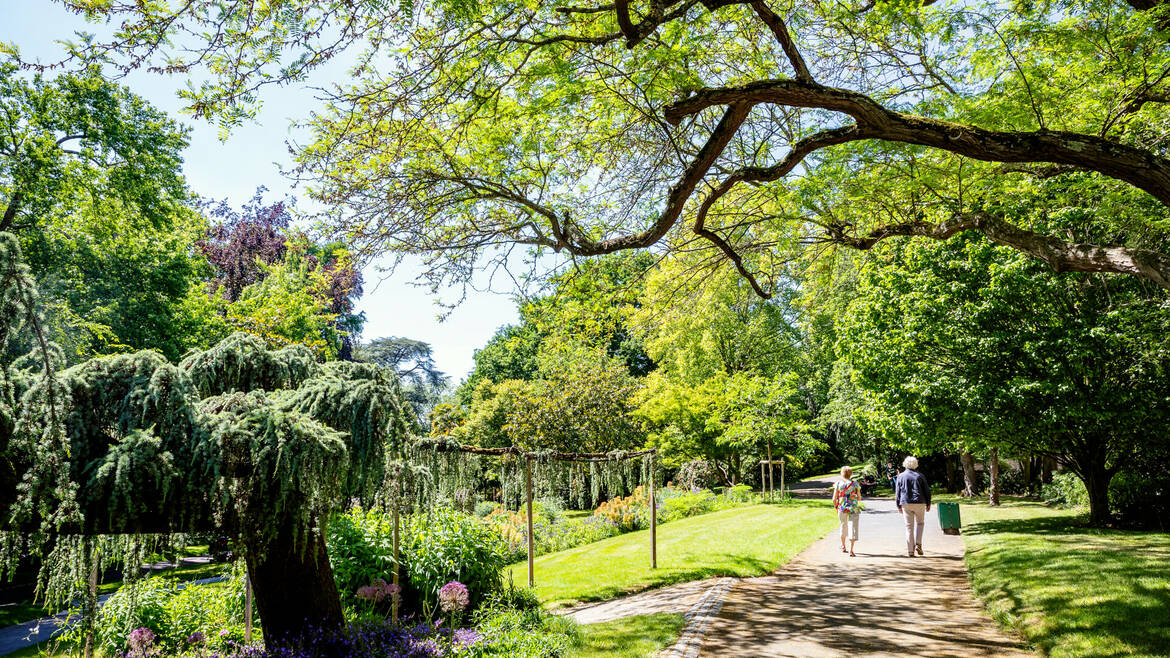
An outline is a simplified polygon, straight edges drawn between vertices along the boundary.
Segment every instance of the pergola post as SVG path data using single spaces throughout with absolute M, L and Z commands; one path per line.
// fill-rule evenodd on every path
M 656 544 L 656 504 L 655 481 L 655 467 L 656 453 L 651 453 L 650 457 L 649 478 L 649 493 L 651 553 L 651 569 L 657 569 Z
M 392 578 L 392 582 L 397 589 L 400 583 L 399 547 L 400 517 L 399 504 L 395 499 L 392 514 L 393 525 L 392 538 L 392 545 L 394 568 Z M 392 602 L 391 617 L 392 623 L 397 623 L 401 596 L 392 597 Z
M 94 635 L 97 613 L 97 592 L 99 561 L 95 540 L 90 538 L 86 540 L 89 547 L 89 556 L 92 562 L 88 580 L 88 587 L 85 611 L 85 633 L 84 654 L 85 658 L 93 658 L 94 652 Z
M 244 634 L 245 643 L 251 645 L 253 628 L 253 591 L 250 574 L 245 567 L 245 588 L 244 619 L 245 623 Z
M 772 443 L 770 438 L 767 444 L 768 476 L 769 501 L 774 502 L 775 498 L 774 493 L 774 478 L 773 480 L 774 470 L 772 460 L 772 449 L 771 451 Z
M 528 584 L 530 588 L 534 587 L 534 534 L 533 511 L 532 459 L 532 455 L 525 455 L 525 474 L 526 496 L 527 526 L 527 554 L 528 576 Z

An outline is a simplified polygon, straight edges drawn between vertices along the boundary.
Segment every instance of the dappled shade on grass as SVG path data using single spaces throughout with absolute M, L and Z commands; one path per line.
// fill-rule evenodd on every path
M 568 658 L 644 658 L 673 643 L 686 625 L 682 614 L 655 614 L 629 617 L 602 623 L 580 626 L 579 645 L 568 653 Z
M 1031 642 L 1052 657 L 1097 656 L 1164 655 L 1170 650 L 1170 534 L 1091 529 L 1084 526 L 1084 517 L 1038 504 L 1012 501 L 997 510 L 982 504 L 963 503 L 964 533 L 968 548 L 967 561 L 975 591 L 986 601 L 996 618 L 1020 631 Z
M 535 565 L 536 588 L 541 600 L 555 607 L 581 601 L 603 600 L 646 589 L 717 576 L 754 576 L 769 573 L 829 531 L 837 522 L 828 501 L 802 500 L 783 505 L 756 505 L 726 510 L 675 521 L 658 527 L 658 570 L 649 569 L 649 531 L 634 532 L 537 558 Z M 520 563 L 510 568 L 515 583 L 526 582 L 526 564 Z

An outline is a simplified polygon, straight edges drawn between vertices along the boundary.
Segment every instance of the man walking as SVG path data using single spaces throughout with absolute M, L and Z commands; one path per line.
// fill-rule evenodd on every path
M 906 526 L 906 536 L 908 556 L 922 555 L 922 538 L 926 512 L 929 512 L 931 502 L 929 486 L 925 477 L 917 471 L 918 461 L 915 456 L 907 456 L 903 463 L 905 470 L 897 476 L 895 484 L 895 501 L 899 511 L 903 516 Z

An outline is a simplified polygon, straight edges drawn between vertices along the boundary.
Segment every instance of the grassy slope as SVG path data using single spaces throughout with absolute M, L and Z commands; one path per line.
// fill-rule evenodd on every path
M 768 573 L 829 531 L 837 523 L 826 501 L 807 500 L 784 505 L 755 505 L 730 509 L 671 522 L 658 527 L 658 570 L 649 569 L 649 531 L 628 533 L 590 544 L 537 558 L 535 565 L 537 592 L 541 600 L 556 607 L 579 601 L 603 600 L 627 593 L 676 583 L 722 575 L 751 576 Z M 526 583 L 526 563 L 519 563 L 510 568 L 515 583 Z
M 1050 508 L 1038 503 L 1010 501 L 997 510 L 982 503 L 963 502 L 962 509 L 968 566 L 973 587 L 999 621 L 1018 631 L 1043 652 L 1055 658 L 1082 656 L 1170 655 L 1170 534 L 1088 529 L 1080 525 L 1083 519 L 1071 511 Z
M 568 658 L 644 658 L 674 642 L 685 625 L 684 616 L 676 614 L 655 614 L 625 618 L 609 622 L 581 626 L 579 645 L 568 653 Z

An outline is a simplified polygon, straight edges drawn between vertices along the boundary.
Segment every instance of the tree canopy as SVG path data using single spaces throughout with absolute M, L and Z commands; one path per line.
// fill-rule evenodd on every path
M 68 8 L 121 25 L 110 39 L 77 42 L 68 57 L 82 61 L 98 55 L 125 69 L 150 63 L 162 70 L 192 73 L 206 65 L 207 81 L 186 94 L 194 112 L 237 120 L 247 115 L 263 86 L 299 79 L 347 49 L 355 62 L 350 79 L 333 87 L 324 106 L 307 121 L 314 138 L 297 148 L 297 174 L 330 209 L 333 228 L 358 240 L 365 254 L 390 250 L 421 255 L 435 277 L 466 278 L 477 263 L 507 261 L 510 244 L 532 245 L 534 259 L 551 251 L 587 256 L 661 244 L 729 260 L 765 296 L 794 252 L 838 244 L 865 250 L 892 236 L 946 238 L 971 229 L 1064 270 L 1127 273 L 1170 288 L 1170 253 L 1165 246 L 1170 163 L 1165 153 L 1170 5 L 1161 1 L 934 2 L 767 3 L 762 0 L 651 0 L 642 3 L 290 2 L 279 7 L 250 0 L 226 7 L 210 0 L 171 5 L 124 2 L 96 4 L 60 0 Z M 1082 230 L 1052 231 L 1045 219 L 1069 206 L 1094 214 L 1076 187 L 1098 188 L 1120 205 L 1144 208 L 1118 217 L 1093 216 Z M 1041 186 L 1049 177 L 1070 183 L 1068 193 L 1040 204 L 1032 217 L 1005 212 L 1001 202 L 1012 190 Z

